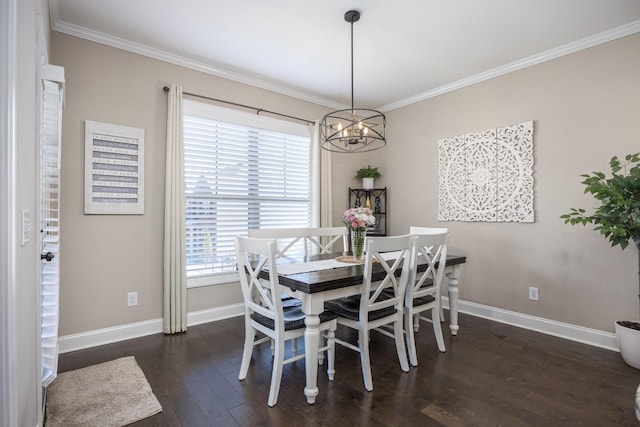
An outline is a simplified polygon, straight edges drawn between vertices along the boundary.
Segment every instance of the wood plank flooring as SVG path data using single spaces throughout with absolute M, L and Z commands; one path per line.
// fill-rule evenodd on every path
M 430 323 L 423 323 L 417 336 L 419 366 L 404 374 L 400 369 L 392 339 L 374 332 L 370 342 L 374 392 L 364 390 L 358 354 L 344 347 L 336 346 L 336 375 L 334 381 L 328 381 L 324 367 L 320 367 L 318 381 L 320 392 L 315 405 L 308 405 L 303 394 L 305 380 L 303 360 L 285 366 L 278 404 L 269 409 L 267 401 L 271 370 L 271 354 L 268 344 L 256 348 L 246 381 L 238 381 L 244 333 L 243 321 L 241 317 L 190 327 L 186 333 L 174 336 L 154 335 L 60 355 L 58 369 L 62 372 L 130 355 L 134 355 L 164 409 L 161 413 L 133 424 L 139 426 L 494 426 L 638 426 L 634 411 L 635 390 L 640 382 L 640 371 L 627 366 L 617 353 L 461 314 L 459 336 L 452 337 L 444 326 L 446 353 L 438 352 Z M 354 339 L 354 334 L 339 328 L 338 337 Z

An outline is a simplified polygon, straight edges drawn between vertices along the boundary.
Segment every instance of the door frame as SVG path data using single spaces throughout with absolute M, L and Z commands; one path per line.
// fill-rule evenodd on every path
M 0 67 L 3 71 L 0 75 L 0 141 L 8 141 L 4 144 L 0 143 L 0 236 L 4 236 L 0 240 L 0 346 L 3 350 L 0 359 L 0 423 L 5 426 L 17 427 L 18 405 L 17 366 L 18 362 L 17 351 L 17 300 L 16 277 L 17 248 L 16 187 L 16 153 L 17 149 L 16 130 L 17 53 L 17 0 L 0 1 Z

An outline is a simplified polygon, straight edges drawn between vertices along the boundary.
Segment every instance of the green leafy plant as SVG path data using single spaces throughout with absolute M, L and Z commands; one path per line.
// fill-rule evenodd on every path
M 620 245 L 623 250 L 628 246 L 630 241 L 634 243 L 638 253 L 639 297 L 640 299 L 640 153 L 626 155 L 623 161 L 614 156 L 609 162 L 612 176 L 608 179 L 603 172 L 596 172 L 580 175 L 584 178 L 585 193 L 590 193 L 601 203 L 590 216 L 583 208 L 571 208 L 569 213 L 560 216 L 570 225 L 583 224 L 595 224 L 594 230 L 598 231 L 611 242 L 612 246 Z
M 363 167 L 356 172 L 356 174 L 355 178 L 378 178 L 382 177 L 382 174 L 378 171 L 378 167 L 371 167 L 370 165 L 366 165 L 368 166 Z

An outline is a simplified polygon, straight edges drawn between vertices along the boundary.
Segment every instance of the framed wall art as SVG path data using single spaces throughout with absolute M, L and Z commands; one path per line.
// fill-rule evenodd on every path
M 144 214 L 144 129 L 135 128 L 85 120 L 85 175 L 84 214 Z
M 528 222 L 534 222 L 533 134 L 534 128 L 532 120 L 511 126 L 496 128 L 438 140 L 439 160 L 439 198 L 438 221 Z

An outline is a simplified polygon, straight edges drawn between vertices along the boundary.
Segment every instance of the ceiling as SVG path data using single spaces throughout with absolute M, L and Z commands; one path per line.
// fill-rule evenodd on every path
M 344 20 L 344 13 L 351 9 L 361 11 L 361 19 L 354 24 L 354 92 L 356 108 L 374 108 L 386 111 L 477 82 L 612 40 L 640 31 L 640 0 L 634 0 L 298 0 L 50 0 L 52 29 L 62 32 L 328 106 L 341 108 L 351 104 L 350 24 Z M 175 82 L 181 84 L 189 92 L 189 82 Z

